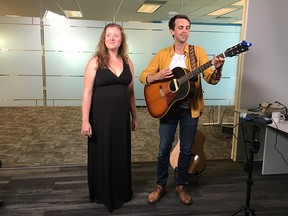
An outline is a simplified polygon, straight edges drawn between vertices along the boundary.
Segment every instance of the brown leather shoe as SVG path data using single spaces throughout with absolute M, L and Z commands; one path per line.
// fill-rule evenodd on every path
M 166 189 L 164 187 L 157 185 L 154 189 L 149 195 L 148 199 L 148 203 L 153 204 L 157 203 L 162 197 L 163 196 L 165 195 L 166 191 Z
M 182 185 L 178 185 L 180 186 L 176 186 L 176 191 L 181 202 L 186 205 L 191 205 L 193 202 L 191 195 L 186 191 L 184 186 Z

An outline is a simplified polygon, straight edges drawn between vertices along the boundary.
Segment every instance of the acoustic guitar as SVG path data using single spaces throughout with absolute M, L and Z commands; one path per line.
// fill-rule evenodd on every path
M 171 110 L 177 109 L 182 100 L 187 96 L 191 88 L 189 80 L 197 76 L 211 66 L 212 66 L 212 60 L 211 60 L 191 72 L 186 69 L 179 67 L 172 68 L 173 78 L 162 80 L 160 82 L 156 82 L 149 85 L 144 85 L 144 96 L 148 111 L 152 117 L 157 118 L 162 118 Z M 249 43 L 243 41 L 236 45 L 227 49 L 226 51 L 218 55 L 218 56 L 223 58 L 228 57 L 232 57 L 240 54 L 249 50 L 249 48 L 253 44 Z
M 194 145 L 193 143 L 192 149 L 190 163 L 188 168 L 188 172 L 189 174 L 198 175 L 204 171 L 206 167 L 206 158 L 205 153 L 203 149 L 205 138 L 204 134 L 200 131 L 198 130 L 196 133 L 195 138 Z M 170 163 L 171 167 L 175 170 L 177 169 L 178 162 L 180 150 L 180 142 L 178 138 L 178 142 L 175 146 L 170 155 Z

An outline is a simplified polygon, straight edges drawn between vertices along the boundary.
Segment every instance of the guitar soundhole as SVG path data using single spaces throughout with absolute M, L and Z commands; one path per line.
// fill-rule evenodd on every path
M 171 92 L 175 92 L 178 91 L 179 87 L 179 83 L 177 79 L 173 79 L 173 81 L 172 79 L 169 85 L 169 88 Z

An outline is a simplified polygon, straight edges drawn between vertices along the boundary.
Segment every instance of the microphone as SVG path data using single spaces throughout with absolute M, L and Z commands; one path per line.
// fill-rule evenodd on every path
M 263 124 L 270 124 L 272 123 L 272 119 L 267 116 L 263 116 L 262 114 L 262 116 L 258 114 L 241 113 L 240 113 L 240 119 L 244 120 L 245 121 L 255 122 L 259 122 Z

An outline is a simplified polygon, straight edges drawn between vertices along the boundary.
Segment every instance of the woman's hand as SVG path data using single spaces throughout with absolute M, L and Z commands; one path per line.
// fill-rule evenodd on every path
M 88 122 L 83 122 L 82 124 L 81 133 L 84 137 L 85 136 L 91 137 L 92 133 L 92 129 L 90 123 Z
M 138 125 L 138 123 L 137 118 L 132 118 L 131 125 L 131 130 L 134 131 L 137 129 Z

